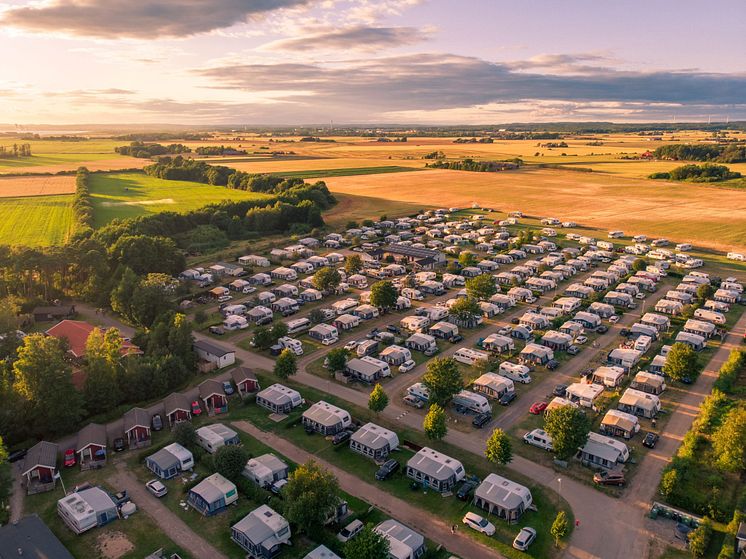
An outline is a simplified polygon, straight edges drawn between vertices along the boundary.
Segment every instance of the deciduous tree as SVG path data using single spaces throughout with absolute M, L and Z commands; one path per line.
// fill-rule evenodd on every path
M 277 358 L 274 369 L 275 375 L 284 380 L 297 373 L 297 361 L 295 353 L 288 349 L 284 349 Z
M 481 310 L 477 300 L 471 297 L 461 297 L 450 307 L 450 314 L 458 319 L 458 320 L 466 322 L 473 320 L 481 315 Z
M 691 379 L 696 378 L 698 370 L 697 365 L 697 356 L 692 347 L 687 344 L 679 342 L 673 344 L 667 356 L 663 369 L 664 373 L 674 380 L 681 380 L 687 377 Z
M 712 436 L 712 442 L 717 464 L 723 470 L 736 473 L 742 473 L 746 468 L 746 409 L 738 407 L 731 410 L 726 416 L 721 426 Z
M 229 480 L 235 482 L 239 480 L 249 457 L 249 453 L 244 447 L 236 445 L 226 445 L 219 448 L 215 454 L 214 461 L 216 471 Z
M 559 548 L 560 541 L 568 535 L 569 531 L 569 525 L 566 513 L 561 509 L 557 514 L 551 527 L 550 532 L 555 541 L 555 545 Z
M 568 405 L 551 410 L 546 416 L 544 430 L 551 436 L 554 450 L 559 459 L 566 460 L 575 454 L 579 448 L 585 446 L 591 427 L 590 421 L 583 411 L 578 408 Z
M 427 437 L 432 440 L 441 440 L 447 433 L 446 412 L 440 405 L 434 403 L 430 406 L 429 410 L 424 419 L 423 428 Z
M 381 308 L 385 311 L 395 306 L 398 297 L 398 293 L 396 289 L 390 281 L 380 281 L 375 283 L 371 286 L 370 303 L 374 306 Z
M 389 398 L 380 383 L 377 383 L 370 394 L 368 404 L 368 408 L 375 413 L 378 414 L 386 408 L 389 402 Z
M 466 280 L 466 289 L 468 296 L 476 300 L 487 300 L 497 293 L 497 287 L 493 276 L 489 274 L 483 274 Z
M 426 371 L 422 378 L 422 382 L 429 392 L 429 401 L 444 407 L 454 394 L 458 393 L 464 386 L 463 378 L 455 360 L 449 357 L 445 358 L 437 358 L 430 360 L 427 366 Z
M 344 270 L 348 276 L 359 272 L 363 267 L 362 258 L 357 254 L 351 254 L 346 257 L 345 262 Z
M 287 519 L 301 530 L 307 534 L 312 534 L 325 524 L 329 516 L 335 509 L 339 501 L 339 488 L 337 478 L 330 472 L 311 460 L 299 466 L 290 475 L 288 483 L 283 490 L 284 513 Z
M 316 271 L 312 279 L 313 284 L 316 289 L 327 292 L 335 290 L 339 285 L 341 281 L 341 277 L 339 273 L 335 268 L 329 267 L 323 267 Z
M 348 541 L 344 546 L 344 554 L 347 559 L 389 559 L 389 554 L 390 544 L 388 539 L 374 530 L 367 524 L 360 533 L 354 538 Z
M 502 429 L 496 428 L 492 433 L 486 443 L 485 456 L 490 462 L 497 464 L 504 465 L 510 462 L 513 454 L 511 441 L 508 435 Z

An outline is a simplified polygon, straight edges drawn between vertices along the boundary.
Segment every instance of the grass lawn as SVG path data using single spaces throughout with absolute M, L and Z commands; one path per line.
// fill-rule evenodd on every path
M 380 167 L 359 167 L 335 169 L 327 169 L 298 171 L 278 172 L 273 174 L 281 176 L 285 178 L 300 178 L 307 179 L 329 177 L 381 174 L 416 171 L 423 170 L 409 167 L 395 166 L 382 166 Z
M 33 246 L 59 246 L 64 244 L 71 234 L 74 226 L 72 207 L 72 195 L 54 195 L 11 198 L 0 198 L 0 214 L 4 218 L 0 222 L 0 244 Z
M 112 174 L 92 174 L 90 181 L 90 187 L 94 209 L 94 218 L 95 226 L 101 226 L 116 218 L 125 219 L 167 211 L 184 212 L 202 207 L 208 204 L 226 200 L 236 201 L 241 200 L 271 198 L 267 195 L 192 182 L 163 180 L 139 173 L 116 173 Z

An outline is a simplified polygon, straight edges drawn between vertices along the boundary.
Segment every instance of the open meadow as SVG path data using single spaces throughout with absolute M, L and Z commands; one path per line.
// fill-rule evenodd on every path
M 8 177 L 0 177 L 0 198 L 13 197 L 59 195 L 60 194 L 71 194 L 75 192 L 75 176 L 71 175 L 63 175 L 59 176 L 30 176 Z
M 73 231 L 74 224 L 72 206 L 72 196 L 68 195 L 51 196 L 0 197 L 0 244 L 32 246 L 59 246 L 65 243 Z
M 184 212 L 196 209 L 212 203 L 228 200 L 266 199 L 268 195 L 191 182 L 163 180 L 139 173 L 115 173 L 113 174 L 92 174 L 90 178 L 90 188 L 94 210 L 94 226 L 101 226 L 117 218 L 123 219 L 158 213 L 163 211 Z

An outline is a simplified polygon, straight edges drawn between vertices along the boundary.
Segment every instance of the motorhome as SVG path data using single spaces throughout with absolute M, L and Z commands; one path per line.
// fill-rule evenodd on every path
M 515 382 L 526 384 L 530 383 L 532 379 L 529 373 L 531 371 L 527 366 L 519 364 L 515 364 L 508 361 L 504 361 L 499 365 L 498 372 L 500 375 L 510 379 Z
M 480 360 L 485 362 L 489 360 L 489 354 L 483 351 L 467 348 L 461 348 L 455 352 L 454 359 L 459 362 L 468 365 L 474 365 Z
M 298 356 L 303 355 L 304 352 L 302 344 L 299 340 L 285 336 L 278 339 L 278 344 L 284 349 L 288 349 Z
M 491 413 L 491 407 L 486 397 L 480 394 L 466 390 L 461 390 L 460 392 L 453 396 L 452 402 L 455 407 L 461 407 L 466 409 L 475 413 Z
M 288 328 L 287 333 L 290 334 L 295 334 L 300 332 L 304 332 L 311 327 L 311 321 L 307 318 L 299 318 L 301 319 L 291 320 L 286 322 L 287 328 Z

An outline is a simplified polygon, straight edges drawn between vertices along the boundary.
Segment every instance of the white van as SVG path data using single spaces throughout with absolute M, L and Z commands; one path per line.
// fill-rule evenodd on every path
M 311 321 L 307 318 L 299 318 L 301 319 L 291 320 L 286 322 L 288 329 L 288 334 L 293 334 L 305 331 L 309 329 L 311 325 Z
M 299 356 L 303 354 L 304 350 L 303 349 L 302 344 L 299 340 L 285 336 L 278 339 L 278 343 L 285 349 L 290 349 L 294 354 Z
M 676 245 L 676 250 L 684 252 L 689 251 L 691 251 L 693 247 L 691 244 L 687 243 L 681 243 Z
M 416 289 L 412 288 L 402 288 L 401 295 L 411 300 L 415 300 L 419 301 L 424 300 L 424 297 L 420 291 Z
M 551 436 L 542 429 L 534 429 L 524 435 L 523 439 L 526 444 L 532 445 L 547 451 L 553 451 L 553 442 Z
M 742 261 L 746 260 L 746 258 L 743 253 L 732 252 L 728 252 L 727 255 L 727 259 L 737 261 Z
M 410 386 L 407 390 L 408 395 L 415 397 L 422 401 L 426 403 L 429 401 L 429 390 L 425 387 L 423 383 L 419 382 Z
M 479 360 L 488 361 L 489 359 L 489 354 L 483 351 L 476 350 L 469 348 L 461 348 L 455 352 L 454 359 L 458 362 L 469 365 L 473 365 Z
M 491 413 L 491 407 L 486 397 L 476 393 L 465 390 L 462 390 L 453 397 L 452 401 L 454 406 L 458 407 L 459 406 L 475 413 Z
M 624 235 L 623 231 L 615 230 L 617 231 L 609 231 L 608 234 L 608 238 L 613 239 L 622 238 Z
M 504 361 L 499 365 L 498 374 L 502 376 L 510 379 L 515 382 L 526 384 L 530 383 L 532 379 L 529 373 L 530 369 L 526 365 L 515 364 L 508 361 Z

